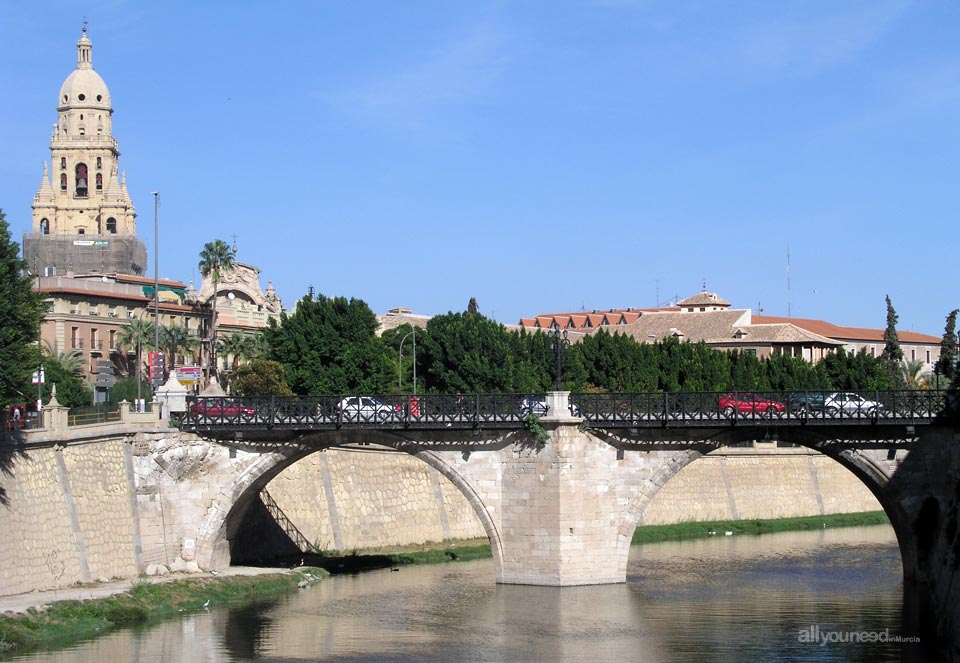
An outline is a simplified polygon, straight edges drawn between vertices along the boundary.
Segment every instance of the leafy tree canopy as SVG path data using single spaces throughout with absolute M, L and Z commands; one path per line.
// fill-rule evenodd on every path
M 273 319 L 263 334 L 269 348 L 268 358 L 283 364 L 287 382 L 296 394 L 378 393 L 387 391 L 395 378 L 396 367 L 380 338 L 376 336 L 379 321 L 363 300 L 319 295 L 315 300 L 307 296 L 300 300 L 292 314 L 282 314 L 279 324 Z
M 42 298 L 33 291 L 31 279 L 26 272 L 26 264 L 19 256 L 19 245 L 11 239 L 9 227 L 0 209 L 0 319 L 3 323 L 0 327 L 0 398 L 6 403 L 23 401 L 34 389 L 31 383 L 31 375 L 40 365 L 40 353 L 37 343 L 43 312 Z

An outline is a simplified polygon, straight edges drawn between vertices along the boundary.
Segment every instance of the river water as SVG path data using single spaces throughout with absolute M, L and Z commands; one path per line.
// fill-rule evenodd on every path
M 578 663 L 637 661 L 695 663 L 713 661 L 927 661 L 923 643 L 889 642 L 897 637 L 914 636 L 902 622 L 902 584 L 899 552 L 890 526 L 748 536 L 721 536 L 696 541 L 639 545 L 632 550 L 626 585 L 559 588 L 495 585 L 493 564 L 490 560 L 385 570 L 331 578 L 294 594 L 242 608 L 220 608 L 141 628 L 116 631 L 65 650 L 38 652 L 14 660 L 50 663 L 212 663 L 322 661 L 345 663 L 535 662 Z M 819 642 L 847 638 L 850 631 L 875 642 Z

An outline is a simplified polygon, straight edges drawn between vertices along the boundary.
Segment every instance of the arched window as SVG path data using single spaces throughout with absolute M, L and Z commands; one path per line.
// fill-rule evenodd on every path
M 65 157 L 61 157 L 60 162 L 60 166 L 61 170 L 66 170 L 66 159 Z
M 49 233 L 49 222 L 47 218 L 42 218 L 40 222 L 40 233 L 45 235 Z
M 75 169 L 75 176 L 76 182 L 75 195 L 78 197 L 86 197 L 88 194 L 88 179 L 87 166 L 82 163 L 78 163 Z
M 102 173 L 97 173 L 96 176 L 96 188 L 98 191 L 103 189 L 103 180 Z
M 106 230 L 108 234 L 117 234 L 117 222 L 115 218 L 111 217 L 106 220 Z
M 68 187 L 68 183 L 67 176 L 64 172 L 60 177 L 60 187 L 62 191 L 66 191 Z
M 98 156 L 97 158 L 96 156 L 96 169 L 101 171 L 102 167 L 102 157 Z

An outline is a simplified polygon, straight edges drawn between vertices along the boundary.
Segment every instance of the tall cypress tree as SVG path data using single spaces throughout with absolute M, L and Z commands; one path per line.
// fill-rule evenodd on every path
M 26 273 L 26 262 L 19 257 L 19 245 L 11 240 L 9 227 L 0 209 L 0 320 L 4 321 L 0 327 L 0 398 L 3 404 L 33 400 L 26 394 L 32 394 L 31 375 L 39 367 L 40 357 L 38 339 L 43 312 L 42 298 L 32 288 L 32 279 Z
M 893 306 L 889 295 L 886 295 L 886 319 L 887 323 L 884 335 L 884 349 L 881 355 L 892 382 L 896 388 L 904 388 L 906 383 L 902 367 L 904 356 L 898 337 L 896 327 L 898 316 Z
M 957 348 L 958 339 L 956 328 L 957 317 L 959 312 L 956 308 L 947 315 L 945 329 L 941 344 L 940 356 L 936 365 L 936 370 L 939 376 L 944 377 L 947 383 L 953 380 L 957 372 L 958 346 Z

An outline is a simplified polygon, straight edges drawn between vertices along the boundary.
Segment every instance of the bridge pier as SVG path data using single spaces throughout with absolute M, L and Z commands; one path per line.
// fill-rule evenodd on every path
M 541 421 L 551 434 L 543 449 L 518 457 L 512 467 L 505 469 L 502 486 L 502 512 L 500 522 L 501 557 L 497 579 L 499 583 L 559 586 L 617 583 L 625 581 L 627 555 L 633 527 L 626 524 L 625 501 L 614 487 L 611 474 L 616 464 L 616 452 L 604 443 L 578 429 L 577 422 Z

